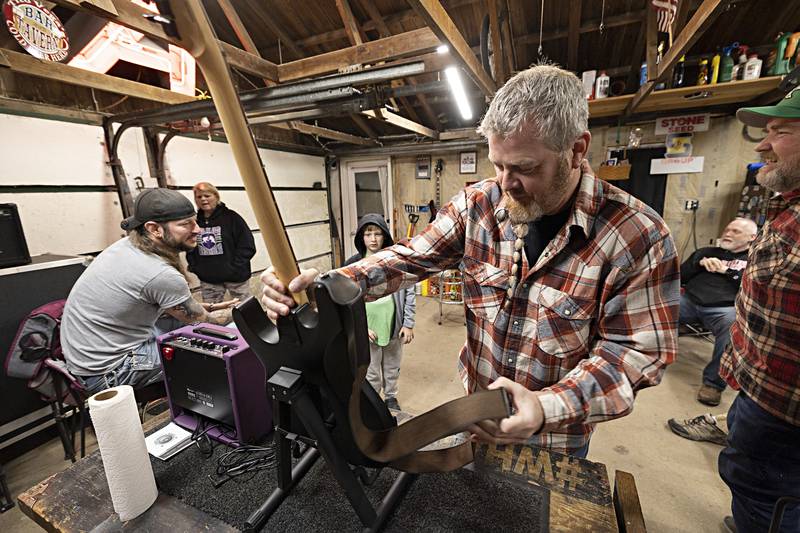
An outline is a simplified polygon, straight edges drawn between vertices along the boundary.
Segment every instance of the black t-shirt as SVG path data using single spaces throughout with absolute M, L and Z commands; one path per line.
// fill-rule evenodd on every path
M 571 203 L 569 208 L 565 209 L 560 212 L 553 215 L 547 215 L 536 221 L 528 223 L 528 233 L 525 239 L 525 250 L 528 263 L 532 268 L 546 247 L 564 225 L 569 217 L 571 210 Z
M 681 265 L 681 283 L 685 288 L 685 293 L 695 304 L 707 307 L 722 307 L 733 306 L 741 283 L 741 277 L 747 262 L 748 250 L 736 253 L 717 247 L 705 247 L 697 250 Z M 726 273 L 711 273 L 698 263 L 705 257 L 713 257 L 719 259 L 729 267 Z

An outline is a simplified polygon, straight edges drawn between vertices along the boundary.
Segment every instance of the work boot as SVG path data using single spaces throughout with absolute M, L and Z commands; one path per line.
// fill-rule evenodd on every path
M 697 399 L 700 403 L 711 406 L 717 406 L 720 404 L 722 391 L 706 384 L 703 384 L 698 391 L 697 395 Z
M 400 407 L 398 402 L 396 398 L 392 397 L 385 399 L 385 403 L 388 409 L 389 408 L 390 409 L 399 411 Z
M 723 523 L 726 529 L 729 533 L 737 533 L 737 529 L 734 520 L 732 516 L 725 516 L 723 520 Z
M 676 434 L 687 439 L 697 441 L 706 441 L 725 446 L 727 434 L 717 425 L 715 417 L 709 414 L 704 414 L 691 419 L 680 420 L 672 419 L 668 421 L 669 428 Z

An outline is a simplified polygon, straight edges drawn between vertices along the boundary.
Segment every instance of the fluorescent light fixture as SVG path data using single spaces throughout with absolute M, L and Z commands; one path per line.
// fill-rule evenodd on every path
M 446 76 L 452 92 L 460 112 L 463 119 L 469 120 L 473 117 L 471 108 L 465 92 L 459 72 L 458 67 L 448 67 L 445 71 Z
M 440 54 L 445 54 L 449 52 L 449 48 L 448 45 L 439 45 L 441 46 L 437 47 L 436 52 Z

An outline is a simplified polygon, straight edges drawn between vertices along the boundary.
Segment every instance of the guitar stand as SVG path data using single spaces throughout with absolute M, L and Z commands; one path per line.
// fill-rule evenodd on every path
M 267 382 L 267 392 L 273 400 L 273 417 L 275 428 L 278 486 L 267 499 L 246 521 L 245 531 L 259 531 L 290 493 L 292 489 L 307 473 L 321 455 L 329 465 L 334 476 L 367 531 L 372 532 L 380 531 L 397 504 L 401 501 L 416 476 L 402 471 L 390 488 L 376 510 L 369 501 L 358 478 L 365 482 L 368 478 L 361 467 L 353 469 L 331 435 L 330 430 L 312 397 L 300 371 L 282 366 Z M 310 446 L 292 469 L 292 444 L 299 439 Z M 290 431 L 293 414 L 297 417 L 311 438 L 304 437 Z

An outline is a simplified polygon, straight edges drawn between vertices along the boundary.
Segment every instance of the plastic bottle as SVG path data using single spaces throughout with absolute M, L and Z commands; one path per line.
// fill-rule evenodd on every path
M 596 79 L 597 71 L 595 70 L 591 70 L 582 72 L 582 82 L 585 94 L 587 99 L 590 100 L 594 99 L 594 88 Z
M 704 85 L 708 84 L 709 80 L 708 60 L 704 58 L 699 61 L 699 68 L 697 81 L 697 85 Z
M 667 42 L 659 40 L 658 44 L 656 60 L 656 66 L 658 66 L 661 62 L 667 46 Z M 660 82 L 655 86 L 654 90 L 662 90 L 666 88 L 666 82 Z
M 721 60 L 721 56 L 719 52 L 714 55 L 711 62 L 710 73 L 710 84 L 716 84 L 718 81 Z
M 610 79 L 605 71 L 600 71 L 595 83 L 595 98 L 600 99 L 608 97 L 609 87 L 610 83 Z
M 674 68 L 671 86 L 673 88 L 677 88 L 685 86 L 685 55 L 680 57 L 678 62 Z
M 787 45 L 791 34 L 787 32 L 779 33 L 775 43 L 775 46 L 768 55 L 766 67 L 768 75 L 772 76 L 777 75 L 782 75 L 788 73 L 788 63 L 785 59 Z
M 734 65 L 734 61 L 731 56 L 733 48 L 739 44 L 734 42 L 734 44 L 723 49 L 723 54 L 721 61 L 718 81 L 721 83 L 730 81 L 732 76 L 732 72 Z
M 757 54 L 754 53 L 749 56 L 748 60 L 745 65 L 743 79 L 746 80 L 752 80 L 757 79 L 760 77 L 763 60 L 759 59 Z
M 743 79 L 744 71 L 744 67 L 748 59 L 747 55 L 747 51 L 749 47 L 745 45 L 740 45 L 738 49 L 738 64 L 734 65 L 732 76 L 732 81 L 735 81 Z

